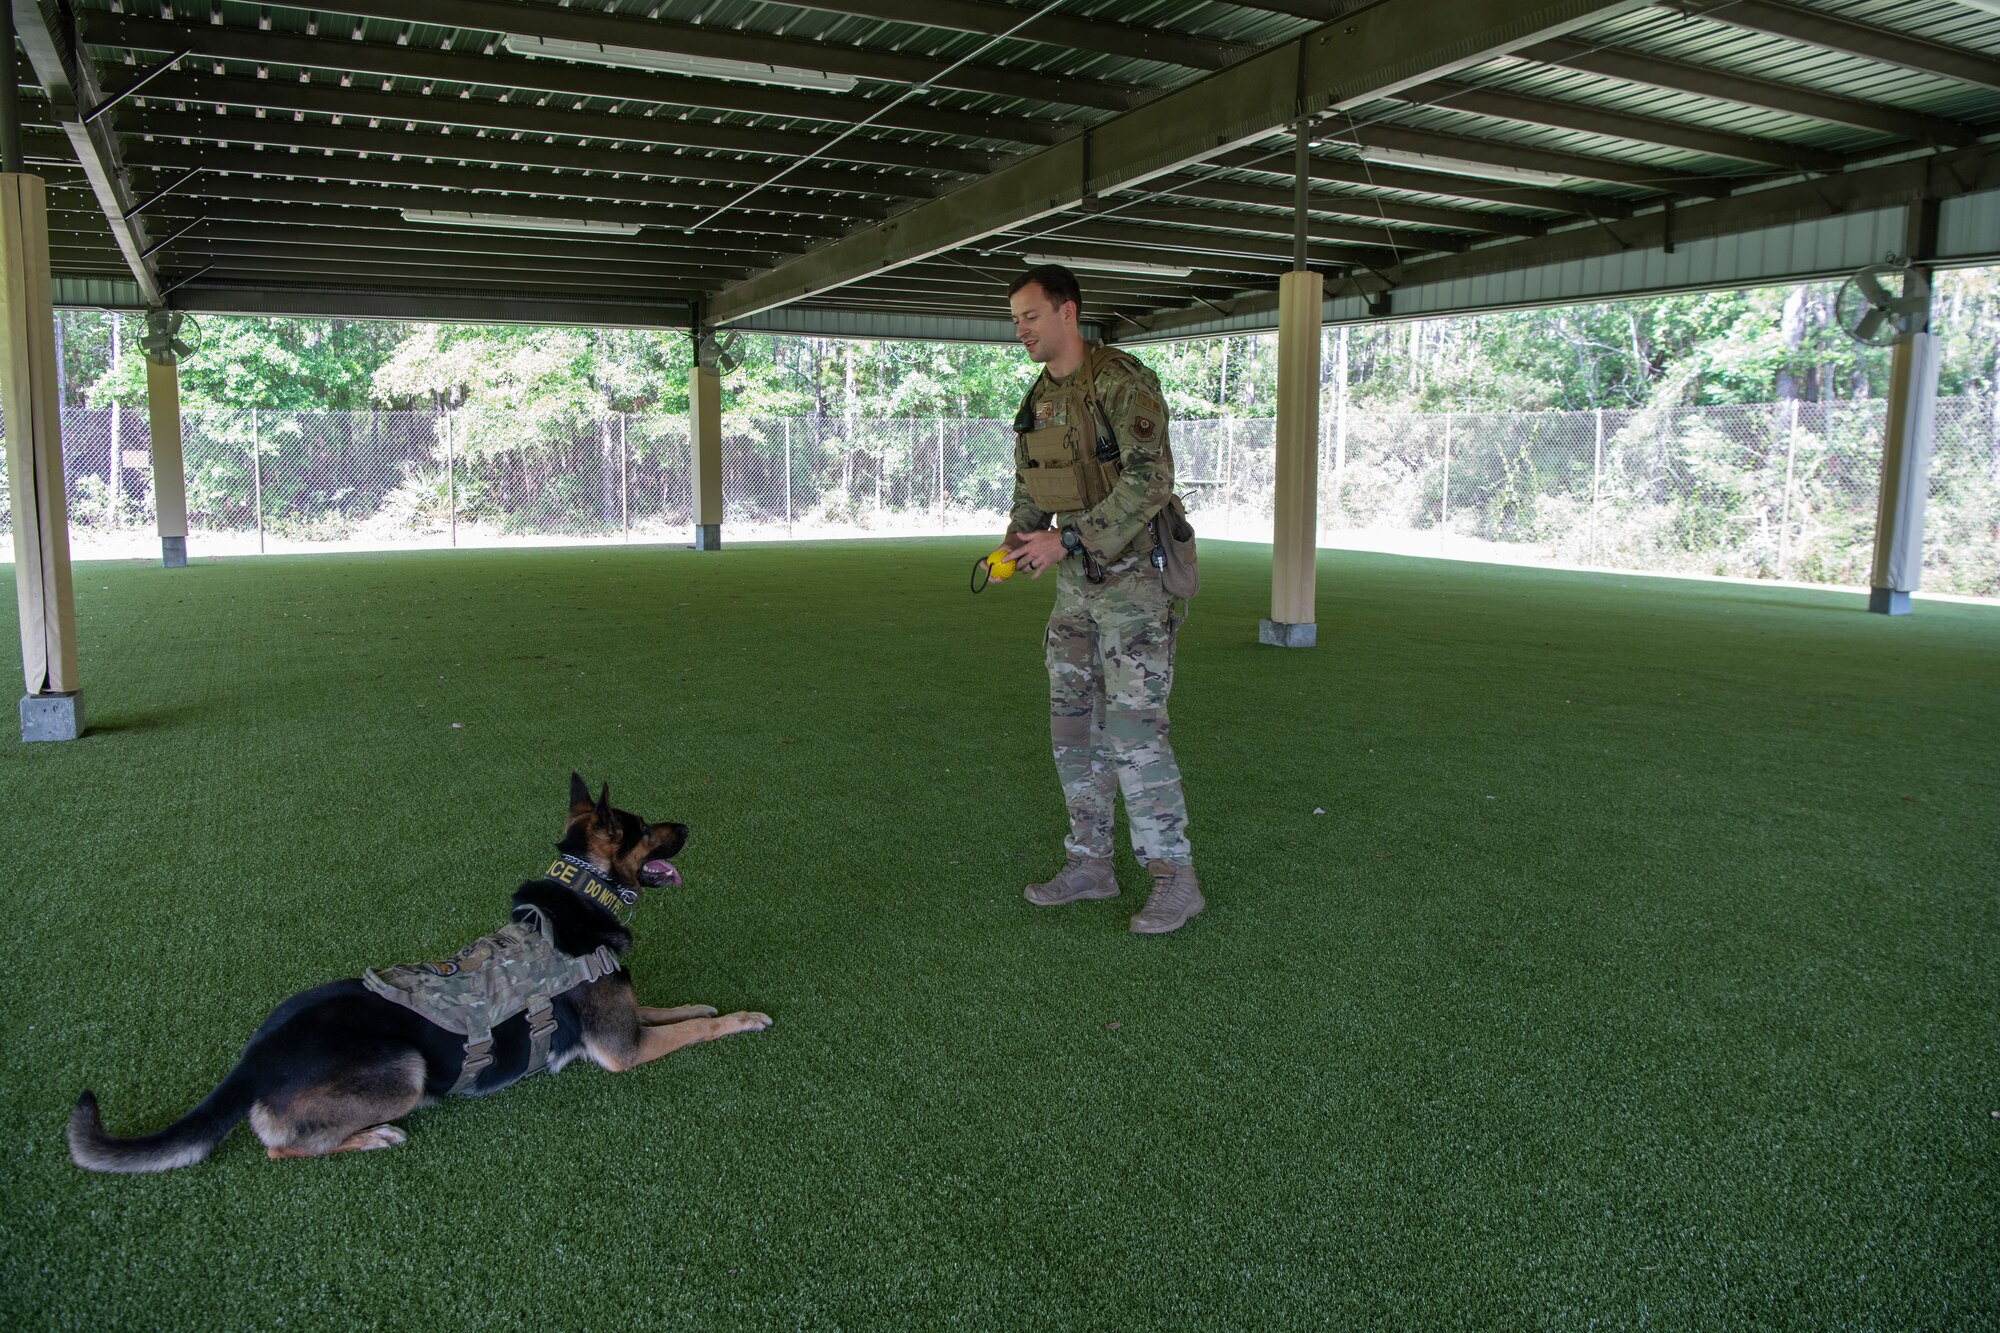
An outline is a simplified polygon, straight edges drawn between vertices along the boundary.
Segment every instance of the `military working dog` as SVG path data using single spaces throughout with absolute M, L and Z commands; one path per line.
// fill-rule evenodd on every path
M 633 942 L 624 920 L 645 889 L 681 883 L 674 862 L 690 832 L 682 823 L 652 823 L 610 804 L 608 783 L 594 802 L 583 779 L 572 773 L 567 824 L 549 869 L 514 892 L 509 925 L 441 962 L 378 970 L 304 991 L 279 1004 L 251 1037 L 238 1064 L 194 1110 L 162 1131 L 124 1140 L 105 1133 L 93 1093 L 84 1090 L 71 1113 L 68 1132 L 71 1157 L 81 1167 L 105 1172 L 155 1172 L 199 1162 L 246 1116 L 272 1159 L 387 1148 L 406 1140 L 393 1121 L 450 1093 L 488 1095 L 546 1067 L 552 1073 L 582 1055 L 608 1071 L 621 1072 L 695 1043 L 770 1026 L 769 1016 L 751 1011 L 718 1016 L 713 1007 L 651 1008 L 637 1004 L 630 976 L 620 961 Z

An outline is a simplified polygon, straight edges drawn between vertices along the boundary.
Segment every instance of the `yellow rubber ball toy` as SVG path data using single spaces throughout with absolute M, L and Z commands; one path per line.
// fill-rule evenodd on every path
M 989 571 L 990 578 L 996 581 L 1002 581 L 1011 576 L 1016 570 L 1016 562 L 1010 557 L 1006 547 L 996 550 L 987 556 L 985 562 Z

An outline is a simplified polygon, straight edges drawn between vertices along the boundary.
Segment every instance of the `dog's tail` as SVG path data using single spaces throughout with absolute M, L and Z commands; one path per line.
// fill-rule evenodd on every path
M 203 1161 L 238 1122 L 246 1116 L 255 1098 L 250 1079 L 239 1066 L 192 1111 L 175 1123 L 155 1133 L 127 1139 L 114 1138 L 105 1132 L 94 1093 L 86 1089 L 80 1095 L 69 1117 L 68 1138 L 71 1158 L 78 1166 L 95 1171 L 117 1173 L 159 1172 Z

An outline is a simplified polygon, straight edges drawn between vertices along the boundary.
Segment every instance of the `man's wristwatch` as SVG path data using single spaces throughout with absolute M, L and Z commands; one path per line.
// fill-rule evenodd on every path
M 1065 526 L 1060 531 L 1060 539 L 1066 555 L 1075 555 L 1083 549 L 1083 541 L 1081 537 L 1073 528 Z

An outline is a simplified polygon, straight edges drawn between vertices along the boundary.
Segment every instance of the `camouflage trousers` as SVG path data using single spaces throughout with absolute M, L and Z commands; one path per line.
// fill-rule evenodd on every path
M 1191 863 L 1180 771 L 1168 740 L 1168 699 L 1172 678 L 1175 629 L 1170 600 L 1144 551 L 1114 561 L 1101 585 L 1088 583 L 1080 558 L 1065 559 L 1059 566 L 1056 597 L 1044 640 L 1050 683 L 1050 728 L 1055 761 L 1071 824 L 1066 851 L 1079 857 L 1108 858 L 1112 855 L 1114 800 L 1122 789 L 1133 848 L 1139 860 Z

